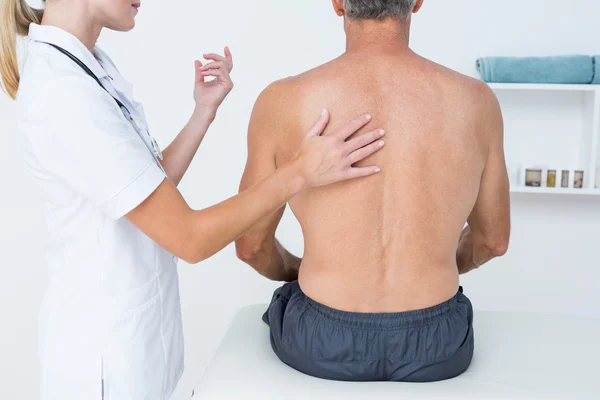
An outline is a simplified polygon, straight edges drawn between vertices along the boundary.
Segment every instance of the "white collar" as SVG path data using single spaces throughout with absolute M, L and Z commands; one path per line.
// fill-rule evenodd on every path
M 66 50 L 82 61 L 99 79 L 108 77 L 107 73 L 102 67 L 96 58 L 85 46 L 78 38 L 60 28 L 53 26 L 31 23 L 29 28 L 29 38 L 35 41 L 55 45 Z M 94 52 L 95 54 L 97 47 L 95 47 Z

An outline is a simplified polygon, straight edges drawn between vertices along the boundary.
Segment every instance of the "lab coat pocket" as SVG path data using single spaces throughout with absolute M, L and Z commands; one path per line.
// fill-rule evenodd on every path
M 154 278 L 145 284 L 135 289 L 129 291 L 117 297 L 113 303 L 114 315 L 118 318 L 125 316 L 142 308 L 156 299 L 159 295 L 159 279 L 157 275 Z
M 166 366 L 166 357 L 161 332 L 162 318 L 160 296 L 158 295 L 139 305 L 132 303 L 130 311 L 120 317 L 113 326 L 104 360 L 103 371 L 104 369 L 105 400 L 133 399 L 138 400 L 152 400 L 163 399 L 164 391 L 164 373 Z

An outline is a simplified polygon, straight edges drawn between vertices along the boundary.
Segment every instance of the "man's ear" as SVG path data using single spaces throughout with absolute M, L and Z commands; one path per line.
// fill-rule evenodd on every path
M 333 6 L 335 11 L 338 16 L 343 16 L 345 15 L 345 11 L 343 3 L 344 3 L 344 0 L 332 0 Z
M 413 13 L 417 13 L 421 8 L 423 4 L 424 0 L 417 0 L 413 9 Z

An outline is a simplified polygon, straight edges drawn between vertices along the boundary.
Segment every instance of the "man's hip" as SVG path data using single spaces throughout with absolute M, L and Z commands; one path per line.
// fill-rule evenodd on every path
M 324 379 L 351 381 L 387 381 L 430 382 L 452 378 L 464 372 L 470 364 L 473 354 L 474 343 L 473 330 L 473 310 L 470 302 L 461 289 L 453 298 L 439 305 L 421 310 L 397 313 L 355 313 L 339 311 L 318 303 L 306 296 L 296 281 L 285 285 L 277 290 L 263 319 L 270 327 L 272 348 L 283 362 L 304 373 Z

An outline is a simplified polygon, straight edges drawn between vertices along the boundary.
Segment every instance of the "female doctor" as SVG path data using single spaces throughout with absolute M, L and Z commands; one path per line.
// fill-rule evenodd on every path
M 219 252 L 264 216 L 277 210 L 302 189 L 378 173 L 377 167 L 355 168 L 351 165 L 379 150 L 380 130 L 354 138 L 349 137 L 368 123 L 371 117 L 364 115 L 336 132 L 323 134 L 330 118 L 325 110 L 303 141 L 294 159 L 264 181 L 237 196 L 205 210 L 191 210 L 177 188 L 223 100 L 233 87 L 229 74 L 233 66 L 231 54 L 226 48 L 224 57 L 212 53 L 204 57 L 212 62 L 206 65 L 196 62 L 195 101 L 197 106 L 189 122 L 162 153 L 149 133 L 142 106 L 133 99 L 131 85 L 122 77 L 108 56 L 95 45 L 103 27 L 124 32 L 132 29 L 140 5 L 139 0 L 48 0 L 44 11 L 31 9 L 24 0 L 0 0 L 0 68 L 6 93 L 17 100 L 17 118 L 25 159 L 43 194 L 50 237 L 47 257 L 51 277 L 40 315 L 40 352 L 43 400 L 94 400 L 169 399 L 183 371 L 183 338 L 176 263 L 179 258 L 195 264 Z M 20 74 L 16 60 L 16 35 L 28 36 L 26 61 Z

